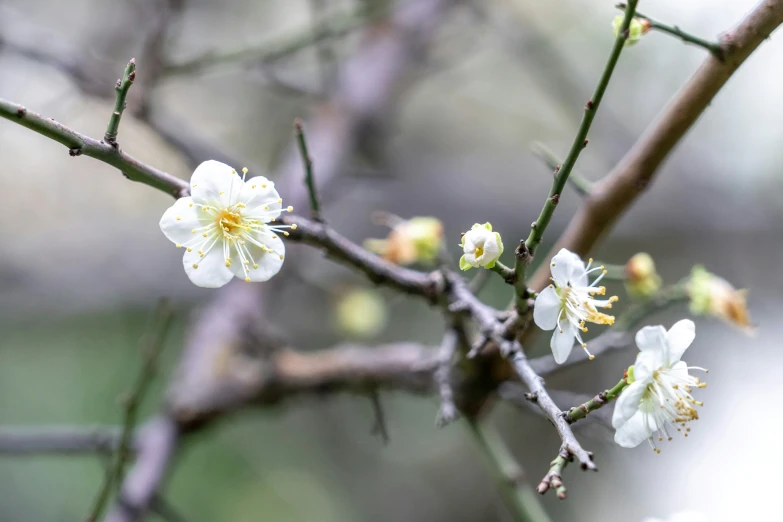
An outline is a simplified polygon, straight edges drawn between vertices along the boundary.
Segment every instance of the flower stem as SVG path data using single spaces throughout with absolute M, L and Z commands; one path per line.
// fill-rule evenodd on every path
M 493 267 L 487 269 L 500 275 L 508 282 L 513 282 L 514 278 L 514 269 L 508 267 L 499 261 L 496 261 Z
M 294 123 L 295 131 L 298 147 L 303 163 L 305 171 L 305 182 L 308 192 L 311 209 L 311 215 L 312 219 L 319 222 L 323 222 L 320 212 L 320 206 L 317 194 L 313 173 L 313 164 L 312 159 L 309 153 L 303 128 L 303 124 L 301 120 L 297 118 Z
M 121 117 L 126 105 L 126 98 L 131 85 L 135 82 L 136 72 L 135 73 L 136 66 L 135 59 L 132 58 L 126 66 L 122 79 L 118 79 L 115 87 L 116 95 L 114 108 L 104 136 L 104 141 L 109 144 L 116 146 L 116 139 L 118 134 Z
M 718 60 L 723 61 L 725 57 L 724 51 L 718 42 L 711 42 L 690 34 L 682 30 L 677 26 L 672 26 L 651 18 L 637 11 L 636 18 L 645 19 L 649 24 L 650 29 L 657 30 L 676 37 L 687 43 L 690 43 L 702 47 L 715 56 Z M 626 6 L 625 3 L 619 3 L 615 6 L 619 9 L 624 10 Z
M 480 424 L 476 419 L 469 419 L 468 423 L 475 440 L 485 457 L 488 464 L 491 468 L 498 488 L 508 508 L 516 522 L 549 522 L 550 518 L 542 507 L 538 498 L 524 479 L 524 473 L 497 432 L 488 423 Z
M 570 424 L 584 418 L 590 413 L 601 408 L 608 403 L 616 399 L 625 388 L 629 385 L 624 377 L 612 388 L 598 394 L 588 401 L 577 407 L 571 408 L 566 415 L 566 419 Z
M 516 302 L 524 307 L 524 297 L 527 292 L 527 284 L 525 278 L 525 271 L 527 264 L 534 256 L 561 196 L 562 191 L 572 171 L 581 152 L 587 144 L 587 136 L 592 123 L 628 37 L 630 24 L 633 18 L 638 0 L 630 0 L 625 11 L 625 16 L 619 32 L 601 76 L 591 99 L 586 103 L 582 120 L 569 152 L 560 169 L 555 173 L 553 185 L 537 220 L 532 224 L 530 234 L 523 244 L 526 252 L 518 253 L 515 270 L 516 276 L 515 288 L 518 298 Z

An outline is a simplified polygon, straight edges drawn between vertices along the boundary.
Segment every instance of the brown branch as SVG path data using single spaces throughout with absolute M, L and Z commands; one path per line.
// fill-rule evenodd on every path
M 663 161 L 710 104 L 715 96 L 745 60 L 783 21 L 783 0 L 764 0 L 736 27 L 721 38 L 721 45 L 725 52 L 725 60 L 721 61 L 711 54 L 697 71 L 670 101 L 668 105 L 614 169 L 602 180 L 593 186 L 593 190 L 547 257 L 551 258 L 559 249 L 564 247 L 584 257 L 608 231 L 622 214 L 649 185 Z M 539 291 L 546 286 L 549 275 L 547 263 L 543 263 L 534 275 L 530 286 Z

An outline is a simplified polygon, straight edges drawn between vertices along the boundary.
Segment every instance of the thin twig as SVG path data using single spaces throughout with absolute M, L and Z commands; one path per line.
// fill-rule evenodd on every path
M 599 393 L 591 399 L 576 407 L 571 408 L 567 413 L 566 418 L 569 423 L 573 423 L 584 418 L 589 414 L 601 408 L 618 397 L 621 393 L 628 385 L 626 378 L 623 378 L 612 388 Z
M 122 78 L 118 79 L 115 87 L 116 97 L 114 107 L 104 137 L 104 141 L 113 146 L 117 147 L 116 139 L 119 131 L 119 126 L 122 114 L 126 107 L 126 99 L 128 92 L 136 77 L 136 60 L 132 58 L 127 65 Z
M 86 521 L 93 522 L 99 520 L 111 495 L 112 490 L 119 485 L 122 479 L 125 463 L 130 455 L 130 450 L 136 424 L 137 411 L 143 399 L 147 389 L 155 374 L 157 359 L 165 343 L 166 338 L 173 316 L 167 302 L 162 299 L 153 317 L 153 323 L 146 336 L 143 352 L 144 361 L 141 370 L 131 391 L 125 399 L 123 425 L 120 441 L 113 463 Z
M 679 38 L 684 42 L 693 44 L 702 47 L 714 55 L 718 60 L 724 60 L 724 54 L 723 50 L 718 42 L 711 42 L 693 35 L 682 30 L 677 26 L 672 26 L 651 18 L 637 11 L 636 18 L 643 19 L 649 23 L 649 28 L 660 31 Z M 623 3 L 618 3 L 615 7 L 620 10 L 624 10 L 627 4 Z
M 16 103 L 0 99 L 0 116 L 11 121 L 34 131 L 67 147 L 71 156 L 85 155 L 99 160 L 117 168 L 130 180 L 140 182 L 167 193 L 175 197 L 181 197 L 189 194 L 189 183 L 158 169 L 143 163 L 111 145 L 84 135 L 54 120 L 35 113 Z
M 487 269 L 498 274 L 509 284 L 513 284 L 515 276 L 514 269 L 508 267 L 499 261 L 496 261 L 492 267 Z
M 562 473 L 566 465 L 574 458 L 566 448 L 561 448 L 557 456 L 550 464 L 550 469 L 535 490 L 540 494 L 545 494 L 550 488 L 554 488 L 558 498 L 564 500 L 567 495 L 567 490 L 562 479 Z
M 387 2 L 381 2 L 381 7 L 369 9 L 363 5 L 350 12 L 336 13 L 314 25 L 309 25 L 301 30 L 290 34 L 276 41 L 226 52 L 209 52 L 195 58 L 166 66 L 164 73 L 168 75 L 177 75 L 190 74 L 208 69 L 216 66 L 252 62 L 268 64 L 312 46 L 330 38 L 340 37 L 362 27 L 367 23 L 387 15 L 389 11 L 382 5 Z
M 631 0 L 628 4 L 623 22 L 608 59 L 592 97 L 585 105 L 583 118 L 568 154 L 561 167 L 555 175 L 552 187 L 538 218 L 531 226 L 531 231 L 525 242 L 526 257 L 518 256 L 515 269 L 516 275 L 516 292 L 518 297 L 517 306 L 524 306 L 528 286 L 525 275 L 527 265 L 535 254 L 556 207 L 561 197 L 562 191 L 572 171 L 581 152 L 587 146 L 587 136 L 593 121 L 623 49 L 628 36 L 628 29 L 633 18 L 636 6 L 638 0 Z
M 369 398 L 371 403 L 374 419 L 373 425 L 371 429 L 371 434 L 379 436 L 383 444 L 387 445 L 390 439 L 384 411 L 377 388 L 372 388 L 369 393 Z
M 10 456 L 22 456 L 49 454 L 62 455 L 111 454 L 118 448 L 122 427 L 59 426 L 38 426 L 34 427 L 0 427 L 0 453 L 3 457 Z
M 606 177 L 594 185 L 593 190 L 552 249 L 547 257 L 551 257 L 561 248 L 565 247 L 583 257 L 587 256 L 596 242 L 606 234 L 621 215 L 644 191 L 649 185 L 661 164 L 711 102 L 715 96 L 745 60 L 783 21 L 783 0 L 765 0 L 758 5 L 736 28 L 724 34 L 721 40 L 725 58 L 722 62 L 710 54 L 699 69 L 684 85 L 625 156 Z M 529 286 L 535 290 L 542 290 L 548 282 L 549 274 L 548 265 L 544 262 L 531 279 Z
M 298 147 L 304 167 L 305 175 L 305 182 L 308 192 L 311 209 L 311 217 L 314 221 L 323 222 L 320 212 L 320 207 L 313 172 L 313 162 L 309 153 L 303 128 L 303 123 L 298 117 L 294 123 L 296 138 Z
M 556 176 L 563 163 L 550 149 L 540 142 L 535 142 L 531 144 L 531 150 L 534 155 L 543 161 L 550 170 Z M 568 176 L 567 181 L 581 197 L 589 195 L 592 189 L 593 183 L 585 178 L 575 170 Z
M 468 419 L 468 425 L 474 438 L 493 474 L 497 487 L 511 514 L 516 522 L 548 522 L 550 519 L 525 479 L 523 470 L 514 458 L 500 436 L 487 422 L 481 423 L 475 419 Z

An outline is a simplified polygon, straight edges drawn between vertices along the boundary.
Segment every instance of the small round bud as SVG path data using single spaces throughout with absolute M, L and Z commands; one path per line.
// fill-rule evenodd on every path
M 649 20 L 642 18 L 632 18 L 628 31 L 628 35 L 625 44 L 626 46 L 630 46 L 636 44 L 644 34 L 648 32 L 650 28 L 650 24 Z M 612 24 L 614 36 L 618 37 L 624 21 L 624 15 L 617 15 L 614 19 Z

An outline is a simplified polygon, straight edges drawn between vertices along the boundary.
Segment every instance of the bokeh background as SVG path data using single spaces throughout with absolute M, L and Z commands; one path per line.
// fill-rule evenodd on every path
M 662 168 L 654 184 L 594 255 L 621 264 L 639 250 L 652 253 L 665 280 L 673 283 L 699 263 L 750 292 L 750 309 L 759 334 L 753 339 L 712 319 L 697 319 L 697 339 L 686 360 L 711 369 L 702 417 L 687 440 L 677 439 L 656 455 L 645 446 L 630 451 L 613 445 L 612 432 L 594 423 L 580 432 L 585 446 L 596 453 L 598 475 L 567 468 L 568 501 L 550 494 L 540 499 L 554 521 L 630 522 L 690 508 L 705 513 L 710 521 L 780 520 L 775 493 L 782 485 L 778 447 L 783 290 L 783 179 L 780 174 L 783 107 L 783 42 L 774 35 L 743 65 Z M 327 190 L 325 212 L 331 224 L 356 241 L 386 233 L 369 218 L 374 210 L 388 210 L 402 216 L 435 215 L 444 221 L 450 249 L 456 254 L 459 234 L 475 222 L 491 221 L 509 243 L 526 233 L 550 186 L 550 172 L 529 151 L 530 142 L 541 141 L 563 156 L 612 44 L 611 21 L 616 13 L 610 0 L 462 2 L 440 17 L 427 56 L 410 65 L 390 110 L 380 116 L 343 167 L 348 177 Z M 152 308 L 161 295 L 173 299 L 179 317 L 142 413 L 154 414 L 182 345 L 190 311 L 207 303 L 214 292 L 190 285 L 181 267 L 181 255 L 161 234 L 157 221 L 171 202 L 167 196 L 123 179 L 116 170 L 88 158 L 70 158 L 63 147 L 5 120 L 0 123 L 0 422 L 4 425 L 111 425 L 121 421 L 117 398 L 130 386 L 141 360 L 137 346 Z M 464 423 L 435 430 L 436 399 L 382 394 L 391 440 L 387 446 L 371 434 L 372 409 L 365 398 L 342 396 L 321 400 L 301 399 L 280 409 L 237 413 L 195 438 L 174 469 L 165 497 L 189 521 L 511 521 Z M 329 41 L 325 54 L 314 45 L 262 67 L 226 65 L 206 72 L 162 79 L 150 88 L 145 117 L 124 116 L 119 139 L 125 151 L 186 179 L 190 161 L 164 135 L 181 133 L 242 161 L 256 173 L 274 173 L 289 144 L 294 117 L 313 118 L 335 63 L 362 51 L 361 30 Z M 111 110 L 114 82 L 129 58 L 143 51 L 145 31 L 160 19 L 158 0 L 97 1 L 9 0 L 0 3 L 0 95 L 100 138 Z M 576 170 L 597 180 L 612 167 L 703 59 L 705 51 L 653 32 L 624 53 Z M 359 0 L 187 1 L 163 45 L 168 60 L 183 60 L 211 50 L 271 45 L 307 31 L 314 17 L 354 10 Z M 54 522 L 84 519 L 103 476 L 98 457 L 0 457 L 0 520 Z M 285 267 L 269 320 L 296 346 L 316 350 L 344 339 L 332 310 L 347 290 L 365 287 L 362 279 L 308 251 L 297 269 Z M 546 420 L 500 403 L 490 415 L 534 483 L 542 476 L 560 444 Z M 646 0 L 638 10 L 710 38 L 728 29 L 756 4 L 754 0 Z M 442 334 L 442 318 L 423 304 L 380 291 L 388 320 L 366 343 L 412 339 L 435 344 Z M 612 354 L 549 379 L 550 388 L 593 394 L 613 384 L 634 356 L 631 351 Z M 545 239 L 551 243 L 579 206 L 579 196 L 568 188 Z M 510 298 L 502 282 L 493 280 L 481 297 L 500 307 Z M 687 313 L 684 305 L 650 319 L 668 326 Z M 548 339 L 541 335 L 532 351 L 544 354 Z

